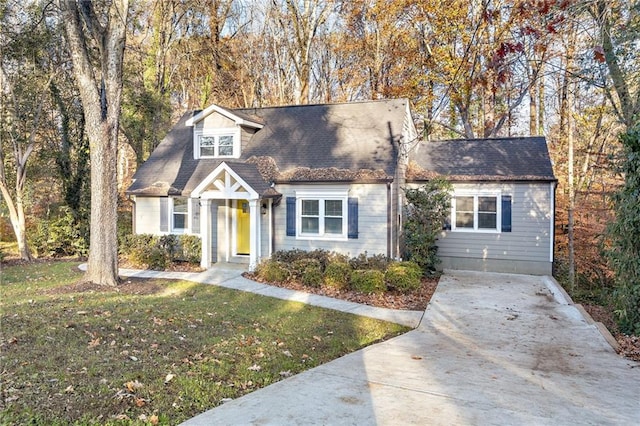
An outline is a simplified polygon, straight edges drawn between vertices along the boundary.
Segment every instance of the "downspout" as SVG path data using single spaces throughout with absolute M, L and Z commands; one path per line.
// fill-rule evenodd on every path
M 554 256 L 555 240 L 555 215 L 556 193 L 556 182 L 550 182 L 550 188 L 551 196 L 550 198 L 551 202 L 550 211 L 551 215 L 550 220 L 550 256 L 549 260 L 552 265 L 552 271 L 553 269 Z
M 392 209 L 391 182 L 387 182 L 387 258 L 391 258 L 392 231 Z
M 136 234 L 136 200 L 135 195 L 130 195 L 126 198 L 132 203 L 132 234 Z

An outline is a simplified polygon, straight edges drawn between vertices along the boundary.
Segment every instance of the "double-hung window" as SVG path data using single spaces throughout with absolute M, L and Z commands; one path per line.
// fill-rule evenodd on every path
M 236 146 L 238 135 L 234 129 L 230 129 L 228 130 L 223 130 L 211 133 L 198 134 L 196 138 L 197 143 L 195 148 L 198 158 L 235 157 L 238 150 Z
M 495 232 L 500 230 L 501 198 L 500 194 L 457 194 L 453 197 L 452 204 L 452 230 L 466 231 Z
M 188 227 L 188 198 L 172 198 L 172 208 L 171 213 L 172 227 L 172 231 L 177 233 L 186 232 Z
M 342 236 L 344 233 L 343 220 L 345 216 L 345 202 L 341 199 L 301 199 L 301 214 L 300 225 L 301 235 L 332 236 Z
M 296 209 L 299 213 L 297 224 L 298 231 L 297 235 L 302 238 L 308 237 L 334 239 L 347 239 L 347 195 L 345 190 L 344 195 L 327 193 L 323 194 L 302 193 L 297 199 L 298 205 Z

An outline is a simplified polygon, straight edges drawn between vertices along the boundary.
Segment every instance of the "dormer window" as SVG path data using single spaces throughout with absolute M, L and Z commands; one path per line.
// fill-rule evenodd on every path
M 240 155 L 239 138 L 239 129 L 216 129 L 215 131 L 211 130 L 207 130 L 200 132 L 196 131 L 194 151 L 197 158 L 236 158 Z

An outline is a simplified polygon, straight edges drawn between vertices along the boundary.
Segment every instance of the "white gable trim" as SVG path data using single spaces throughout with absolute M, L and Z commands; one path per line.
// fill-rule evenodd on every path
M 229 111 L 214 104 L 213 104 L 208 107 L 197 114 L 191 118 L 186 121 L 186 126 L 193 126 L 200 121 L 212 113 L 216 112 L 233 121 L 238 125 L 261 129 L 264 125 L 253 121 L 244 119 L 236 115 Z
M 238 199 L 255 200 L 259 199 L 259 194 L 249 185 L 226 163 L 222 162 L 219 166 L 204 179 L 191 193 L 191 198 L 214 199 Z M 210 185 L 214 185 L 215 189 L 207 189 Z M 219 178 L 223 175 L 222 179 Z

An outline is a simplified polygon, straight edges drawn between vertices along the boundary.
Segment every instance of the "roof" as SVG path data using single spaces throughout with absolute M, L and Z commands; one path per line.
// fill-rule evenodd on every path
M 269 156 L 274 159 L 280 171 L 286 172 L 299 167 L 314 169 L 334 168 L 353 171 L 362 170 L 383 170 L 387 175 L 394 176 L 396 159 L 395 142 L 401 139 L 408 106 L 407 99 L 373 101 L 318 105 L 308 105 L 232 110 L 259 118 L 266 125 L 254 135 L 248 145 L 243 148 L 243 156 Z
M 408 171 L 407 179 L 415 181 L 432 179 L 437 176 L 444 176 L 453 181 L 556 181 L 545 138 L 541 137 L 513 137 L 511 138 L 479 139 L 466 139 L 419 143 L 410 155 L 410 165 Z
M 397 153 L 397 143 L 402 137 L 407 119 L 408 103 L 405 99 L 333 104 L 307 105 L 244 109 L 208 108 L 209 112 L 215 112 L 247 122 L 261 126 L 242 147 L 242 156 L 238 159 L 224 159 L 233 169 L 242 174 L 242 178 L 259 192 L 259 187 L 267 190 L 272 182 L 295 181 L 367 181 L 390 180 L 395 173 Z M 134 176 L 134 183 L 127 189 L 128 194 L 157 196 L 174 195 L 189 195 L 192 190 L 221 163 L 223 159 L 193 159 L 193 124 L 204 117 L 204 111 L 193 111 L 185 114 L 171 130 L 145 163 L 140 166 Z M 246 162 L 253 163 L 251 167 L 243 167 L 239 165 Z

